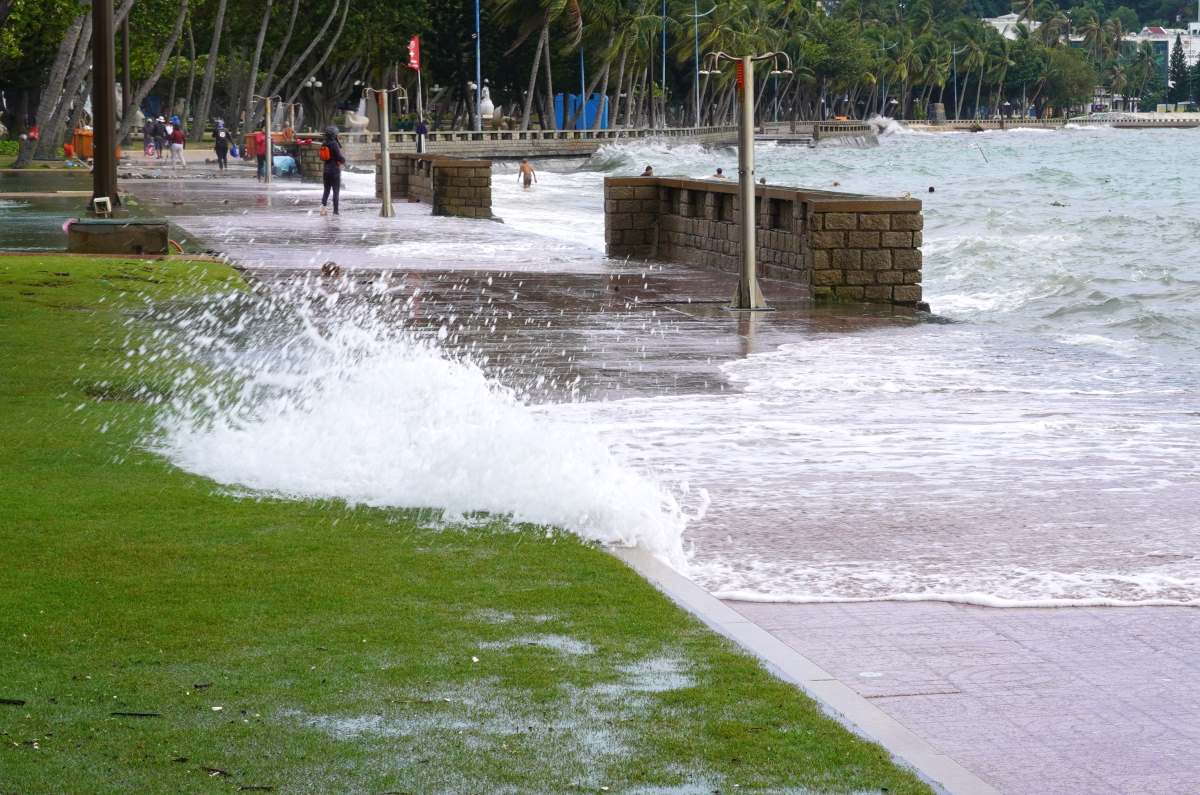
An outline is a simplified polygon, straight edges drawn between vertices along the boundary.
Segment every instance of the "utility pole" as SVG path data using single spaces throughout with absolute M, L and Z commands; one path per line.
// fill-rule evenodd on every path
M 93 201 L 92 206 L 94 212 L 97 200 L 105 199 L 114 211 L 121 203 L 117 188 L 115 141 L 116 124 L 115 113 L 115 69 L 113 0 L 95 0 L 92 4 L 93 28 L 93 69 L 92 98 L 94 137 Z

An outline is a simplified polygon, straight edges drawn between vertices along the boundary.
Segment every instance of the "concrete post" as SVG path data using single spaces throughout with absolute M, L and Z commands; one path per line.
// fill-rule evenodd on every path
M 394 217 L 395 213 L 392 203 L 391 186 L 391 174 L 389 140 L 389 109 L 387 101 L 387 91 L 376 92 L 380 118 L 380 141 L 382 178 L 381 182 L 382 192 L 382 203 L 380 213 L 380 217 Z
M 739 118 L 739 193 L 741 208 L 741 242 L 742 246 L 741 275 L 738 287 L 734 294 L 730 308 L 741 310 L 759 310 L 768 308 L 758 284 L 756 273 L 756 240 L 754 142 L 754 85 L 753 60 L 751 56 L 743 56 L 738 62 L 738 85 L 741 103 Z
M 265 144 L 267 148 L 265 166 L 265 180 L 268 186 L 271 184 L 273 171 L 273 147 L 271 97 L 266 97 L 265 100 Z

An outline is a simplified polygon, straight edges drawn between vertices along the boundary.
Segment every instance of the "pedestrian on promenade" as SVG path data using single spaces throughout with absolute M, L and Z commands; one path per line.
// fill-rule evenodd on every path
M 319 151 L 319 156 L 324 163 L 323 176 L 323 193 L 321 214 L 325 215 L 327 211 L 327 203 L 332 192 L 333 200 L 333 215 L 339 215 L 339 202 L 341 182 L 341 170 L 346 161 L 341 149 L 336 126 L 331 125 L 325 128 L 325 140 Z
M 148 158 L 153 157 L 155 153 L 154 136 L 155 138 L 155 119 L 147 117 L 142 128 L 143 134 L 144 155 Z
M 214 133 L 214 149 L 217 159 L 218 170 L 223 171 L 227 169 L 227 160 L 229 149 L 230 139 L 229 135 L 224 126 L 224 122 L 218 119 Z
M 153 134 L 155 153 L 156 159 L 162 159 L 163 154 L 167 141 L 167 130 L 164 116 L 158 116 L 156 119 Z
M 170 135 L 170 155 L 172 168 L 177 168 L 176 163 L 184 167 L 187 165 L 184 155 L 184 149 L 186 141 L 186 136 L 180 125 L 174 125 Z
M 647 164 L 644 170 L 640 176 L 645 177 L 649 177 L 653 176 L 653 170 L 651 165 Z
M 518 181 L 523 183 L 523 189 L 528 190 L 533 182 L 537 181 L 536 173 L 527 159 L 522 159 L 519 168 Z
M 428 127 L 423 119 L 419 119 L 415 127 L 415 132 L 417 136 L 416 146 L 418 155 L 424 153 L 426 149 L 426 137 L 428 133 Z
M 266 175 L 267 147 L 268 143 L 264 128 L 261 124 L 253 136 L 257 166 L 256 179 L 262 182 Z

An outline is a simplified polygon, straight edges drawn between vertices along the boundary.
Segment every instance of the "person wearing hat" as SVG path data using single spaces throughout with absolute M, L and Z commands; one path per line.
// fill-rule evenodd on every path
M 214 149 L 217 160 L 218 170 L 223 171 L 227 169 L 227 158 L 229 150 L 230 138 L 222 120 L 217 120 L 214 132 Z
M 333 198 L 333 215 L 339 215 L 339 201 L 341 182 L 341 168 L 346 162 L 340 146 L 337 127 L 332 125 L 325 128 L 325 137 L 319 152 L 320 158 L 324 162 L 323 173 L 323 193 L 321 215 L 326 214 L 328 201 L 331 193 Z
M 157 159 L 162 159 L 163 155 L 163 151 L 166 146 L 167 136 L 167 130 L 164 116 L 157 116 L 154 128 L 154 141 L 155 155 Z

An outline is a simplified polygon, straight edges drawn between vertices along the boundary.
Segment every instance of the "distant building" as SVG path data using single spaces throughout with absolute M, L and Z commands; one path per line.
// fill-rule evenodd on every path
M 1010 13 L 996 17 L 981 19 L 984 23 L 992 26 L 1004 39 L 1013 40 L 1018 39 L 1018 27 L 1024 25 L 1031 33 L 1041 26 L 1040 22 L 1026 19 L 1022 20 L 1018 13 Z
M 1135 50 L 1143 42 L 1149 42 L 1165 80 L 1168 76 L 1170 57 L 1178 35 L 1186 64 L 1190 67 L 1200 59 L 1200 22 L 1190 22 L 1187 29 L 1167 28 L 1156 26 L 1145 27 L 1138 33 L 1125 36 L 1124 41 L 1130 43 Z

